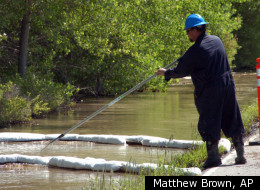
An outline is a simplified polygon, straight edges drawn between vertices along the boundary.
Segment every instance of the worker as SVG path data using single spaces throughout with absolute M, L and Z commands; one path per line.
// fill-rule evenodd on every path
M 226 137 L 231 137 L 236 150 L 237 156 L 235 160 L 235 164 L 246 164 L 246 159 L 244 156 L 244 145 L 243 138 L 244 128 L 239 107 L 236 99 L 235 86 L 225 50 L 221 40 L 216 36 L 206 34 L 206 28 L 207 22 L 198 14 L 192 14 L 187 17 L 185 24 L 185 29 L 190 41 L 195 42 L 180 59 L 176 67 L 169 69 L 160 68 L 156 72 L 157 75 L 164 76 L 166 81 L 170 80 L 172 78 L 179 78 L 191 75 L 192 80 L 195 88 L 194 95 L 195 104 L 199 114 L 198 130 L 204 142 L 206 140 L 207 155 L 208 155 L 207 159 L 203 165 L 204 169 L 218 166 L 222 164 L 218 149 L 218 144 L 221 137 L 221 128 Z

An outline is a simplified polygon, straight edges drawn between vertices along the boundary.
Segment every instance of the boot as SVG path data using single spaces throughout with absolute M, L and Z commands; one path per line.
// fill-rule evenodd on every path
M 233 144 L 234 144 L 237 155 L 237 157 L 235 159 L 235 164 L 245 164 L 247 161 L 245 157 L 244 156 L 244 144 L 242 135 L 238 135 L 240 136 L 236 136 L 232 137 Z
M 203 165 L 204 170 L 205 169 L 218 166 L 222 164 L 218 150 L 218 141 L 206 141 L 206 145 L 208 157 L 206 161 Z

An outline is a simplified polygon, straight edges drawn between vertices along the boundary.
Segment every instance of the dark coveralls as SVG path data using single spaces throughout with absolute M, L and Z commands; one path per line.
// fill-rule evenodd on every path
M 170 78 L 180 78 L 189 75 L 191 75 L 192 80 L 195 87 L 194 95 L 195 103 L 199 114 L 198 129 L 201 136 L 204 141 L 220 140 L 221 128 L 227 138 L 243 134 L 244 133 L 244 129 L 239 108 L 236 97 L 234 80 L 231 74 L 230 68 L 224 47 L 221 41 L 217 36 L 209 35 L 205 32 L 199 36 L 194 45 L 191 46 L 185 54 L 181 57 L 177 66 L 171 69 L 168 69 L 165 73 L 165 80 L 170 80 Z

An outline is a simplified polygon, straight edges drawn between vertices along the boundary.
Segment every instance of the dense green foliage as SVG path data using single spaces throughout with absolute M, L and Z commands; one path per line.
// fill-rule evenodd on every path
M 29 5 L 30 0 L 24 0 L 20 1 L 12 0 L 7 1 L 1 0 L 0 15 L 2 19 L 0 26 L 0 58 L 1 64 L 0 69 L 2 78 L 6 79 L 17 72 L 17 58 L 19 51 L 19 37 L 21 33 L 21 21 L 26 13 L 30 11 L 30 29 L 27 67 L 33 67 L 34 74 L 42 73 L 48 75 L 54 73 L 54 81 L 73 84 L 85 90 L 87 94 L 106 95 L 120 93 L 131 87 L 153 73 L 160 66 L 168 64 L 184 53 L 191 44 L 188 40 L 183 29 L 186 17 L 191 13 L 199 13 L 210 23 L 208 32 L 220 36 L 226 47 L 229 59 L 233 60 L 238 46 L 232 32 L 240 27 L 241 17 L 234 17 L 236 11 L 232 6 L 231 2 L 241 2 L 241 0 L 217 1 L 197 0 L 169 1 L 149 0 L 145 1 L 137 0 L 133 1 L 113 0 L 86 1 L 78 0 L 34 0 Z M 147 87 L 164 87 L 161 78 L 153 81 Z
M 260 37 L 260 1 L 258 0 L 251 0 L 247 2 L 246 2 L 241 5 L 242 4 L 234 4 L 234 5 L 237 9 L 239 14 L 243 17 L 242 28 L 234 33 L 236 34 L 238 39 L 238 43 L 241 47 L 238 51 L 237 55 L 235 57 L 235 62 L 234 62 L 237 70 L 248 69 L 255 70 L 256 62 L 256 58 L 260 57 L 260 45 L 259 41 Z
M 1 106 L 0 113 L 0 127 L 4 124 L 19 121 L 27 121 L 29 120 L 31 115 L 29 102 L 25 99 L 18 96 L 19 91 L 17 87 L 10 82 L 5 85 L 0 84 L 0 108 Z
M 21 76 L 16 76 L 13 80 L 16 84 L 9 82 L 4 85 L 0 84 L 0 127 L 10 123 L 25 122 L 30 121 L 31 117 L 36 117 L 41 115 L 50 111 L 56 110 L 60 106 L 64 104 L 69 104 L 69 99 L 72 95 L 72 92 L 76 90 L 74 87 L 68 84 L 68 85 L 59 84 L 45 78 L 41 78 L 31 75 L 27 75 L 25 79 L 21 79 Z

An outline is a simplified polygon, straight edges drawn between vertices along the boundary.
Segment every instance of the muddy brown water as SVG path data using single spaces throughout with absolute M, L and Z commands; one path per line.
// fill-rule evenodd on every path
M 198 114 L 194 105 L 193 94 L 193 86 L 190 80 L 183 79 L 181 85 L 170 87 L 166 93 L 154 93 L 150 92 L 138 93 L 133 94 L 126 97 L 77 129 L 72 132 L 78 134 L 103 134 L 126 135 L 143 135 L 156 136 L 165 138 L 184 139 L 188 140 L 197 138 L 196 126 L 198 118 Z M 83 142 L 55 142 L 53 146 L 50 146 L 46 152 L 42 153 L 38 151 L 45 146 L 47 142 L 37 142 L 15 143 L 10 142 L 8 143 L 0 143 L 0 154 L 19 154 L 49 156 L 72 156 L 82 158 L 88 157 L 101 158 L 108 160 L 130 161 L 138 163 L 152 162 L 156 163 L 159 157 L 165 155 L 169 158 L 178 152 L 182 152 L 184 150 L 176 149 L 166 149 L 136 146 L 108 145 Z M 0 166 L 0 189 L 34 189 L 37 187 L 44 189 L 79 189 L 86 186 L 90 179 L 103 174 L 86 171 L 66 170 L 55 168 L 50 168 L 43 166 L 37 166 L 22 164 L 8 164 Z M 49 134 L 62 133 L 115 98 L 91 98 L 75 104 L 74 111 L 67 114 L 57 113 L 42 119 L 36 119 L 33 126 L 23 125 L 0 129 L 0 132 L 24 132 Z M 246 73 L 233 74 L 236 82 L 237 95 L 238 101 L 241 108 L 251 102 L 257 97 L 256 86 L 256 77 L 255 73 L 250 74 Z M 113 174 L 113 177 L 119 177 L 119 174 Z

